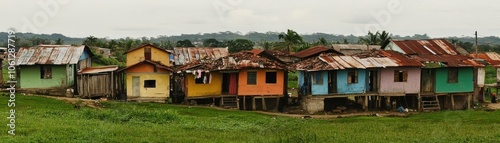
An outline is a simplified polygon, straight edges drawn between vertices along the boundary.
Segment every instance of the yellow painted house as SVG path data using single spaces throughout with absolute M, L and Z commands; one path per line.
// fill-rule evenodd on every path
M 146 44 L 130 50 L 126 52 L 126 66 L 125 70 L 126 78 L 126 91 L 127 99 L 131 99 L 131 100 L 143 98 L 151 98 L 160 100 L 167 99 L 170 95 L 170 76 L 172 72 L 171 65 L 169 59 L 171 53 L 170 53 L 165 50 L 155 46 L 151 44 Z

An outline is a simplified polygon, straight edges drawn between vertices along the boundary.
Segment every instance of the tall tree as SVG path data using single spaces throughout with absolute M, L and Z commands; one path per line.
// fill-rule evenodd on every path
M 83 45 L 92 46 L 96 46 L 98 40 L 99 39 L 93 36 L 89 36 L 88 38 L 87 36 L 83 43 Z
M 290 29 L 289 28 L 285 34 L 279 34 L 278 37 L 280 40 L 283 39 L 286 47 L 287 47 L 289 53 L 291 48 L 301 43 L 303 43 L 303 40 L 301 36 L 296 32 Z
M 381 45 L 385 43 L 387 41 L 391 39 L 390 34 L 388 32 L 384 31 L 381 33 L 378 31 L 375 33 L 373 33 L 369 31 L 366 37 L 360 37 L 359 43 L 370 45 Z
M 323 37 L 322 37 L 318 39 L 318 41 L 317 45 L 321 45 L 326 46 L 329 44 L 325 38 Z
M 207 39 L 203 41 L 203 46 L 206 47 L 222 47 L 224 46 L 223 42 L 221 42 L 213 38 L 209 38 L 211 39 Z
M 55 41 L 55 45 L 63 45 L 64 41 L 60 38 L 59 38 Z
M 228 51 L 231 53 L 233 53 L 246 50 L 252 50 L 254 45 L 254 42 L 251 41 L 246 39 L 238 39 L 234 40 L 230 40 L 226 41 L 225 42 L 228 47 Z
M 190 40 L 186 39 L 185 40 L 181 40 L 176 42 L 175 47 L 195 47 Z

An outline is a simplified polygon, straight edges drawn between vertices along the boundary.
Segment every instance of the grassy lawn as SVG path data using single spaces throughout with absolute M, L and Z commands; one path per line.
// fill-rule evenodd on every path
M 238 111 L 224 111 L 212 109 L 152 103 L 133 103 L 105 102 L 103 109 L 82 108 L 78 110 L 74 109 L 73 105 L 54 99 L 32 96 L 16 96 L 16 136 L 7 135 L 7 123 L 8 109 L 6 105 L 0 107 L 4 125 L 4 133 L 0 134 L 0 142 L 500 142 L 500 111 L 489 112 L 485 111 L 448 111 L 418 114 L 407 118 L 387 117 L 359 117 L 322 120 L 318 119 L 302 119 L 264 115 L 252 112 Z M 8 97 L 0 96 L 0 100 L 7 101 Z

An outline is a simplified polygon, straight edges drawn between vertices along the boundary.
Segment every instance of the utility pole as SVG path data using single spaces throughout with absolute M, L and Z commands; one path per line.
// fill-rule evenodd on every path
M 477 58 L 478 50 L 478 44 L 477 31 L 475 31 L 475 58 Z

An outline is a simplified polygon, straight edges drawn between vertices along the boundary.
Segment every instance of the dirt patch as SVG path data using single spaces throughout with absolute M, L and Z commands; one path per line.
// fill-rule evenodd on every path
M 487 104 L 486 108 L 488 109 L 495 110 L 499 110 L 500 108 L 500 103 L 491 103 Z
M 97 108 L 99 109 L 103 107 L 101 103 L 101 102 L 105 102 L 108 100 L 106 99 L 97 99 L 99 100 L 85 99 L 76 98 L 62 97 L 48 96 L 42 95 L 27 95 L 30 96 L 38 96 L 55 99 L 64 101 L 69 104 L 72 104 L 76 110 L 82 107 L 86 107 Z

